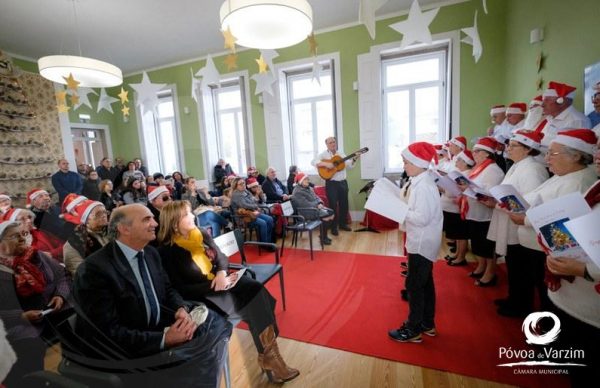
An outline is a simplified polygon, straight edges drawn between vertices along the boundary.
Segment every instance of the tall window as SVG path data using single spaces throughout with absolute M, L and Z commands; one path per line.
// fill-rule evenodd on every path
M 311 173 L 315 171 L 311 162 L 324 146 L 324 139 L 330 136 L 336 136 L 335 89 L 331 60 L 326 63 L 322 63 L 323 68 L 319 76 L 320 84 L 315 78 L 313 81 L 312 67 L 296 70 L 292 72 L 284 72 L 286 79 L 290 134 L 289 135 L 292 163 L 300 167 L 303 171 Z
M 145 148 L 146 162 L 149 174 L 160 172 L 167 174 L 181 170 L 181 153 L 179 149 L 179 132 L 175 115 L 175 106 L 173 98 L 173 91 L 170 89 L 157 92 L 158 104 L 153 112 L 146 112 L 142 114 L 143 143 Z
M 216 131 L 216 136 L 219 158 L 225 159 L 236 173 L 245 173 L 250 162 L 250 155 L 247 128 L 243 95 L 243 85 L 238 77 L 235 81 L 222 82 L 220 87 L 211 87 L 214 111 Z
M 402 162 L 401 151 L 411 143 L 417 141 L 426 141 L 432 143 L 442 142 L 446 137 L 446 108 L 447 92 L 446 88 L 447 66 L 447 49 L 433 51 L 392 56 L 382 57 L 383 125 L 383 139 L 385 158 L 385 172 L 396 172 L 402 170 Z

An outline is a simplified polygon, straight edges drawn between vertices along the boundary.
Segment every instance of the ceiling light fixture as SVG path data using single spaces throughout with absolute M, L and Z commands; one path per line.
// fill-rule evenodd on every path
M 226 0 L 221 7 L 220 12 L 221 27 L 224 32 L 229 28 L 233 36 L 237 39 L 236 43 L 241 46 L 260 49 L 275 49 L 292 46 L 306 39 L 312 30 L 312 8 L 306 0 L 268 0 L 264 1 L 252 0 Z
M 42 57 L 38 61 L 38 66 L 40 74 L 45 78 L 56 83 L 65 84 L 67 83 L 65 79 L 71 74 L 75 80 L 79 82 L 79 87 L 111 87 L 121 85 L 123 79 L 121 70 L 112 64 L 95 59 L 81 56 L 81 47 L 78 34 L 77 41 L 79 49 L 79 56 L 62 55 L 54 55 Z M 78 29 L 78 20 L 75 5 L 75 1 L 72 0 L 76 31 Z

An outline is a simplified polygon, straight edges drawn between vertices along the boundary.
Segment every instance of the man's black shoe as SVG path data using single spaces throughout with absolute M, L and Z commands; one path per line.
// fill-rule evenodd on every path
M 388 334 L 390 338 L 398 342 L 407 342 L 418 343 L 422 342 L 421 333 L 412 330 L 408 328 L 403 325 L 401 328 L 389 331 Z
M 339 234 L 338 230 L 336 229 L 337 230 L 332 230 L 331 233 L 333 236 L 338 236 Z

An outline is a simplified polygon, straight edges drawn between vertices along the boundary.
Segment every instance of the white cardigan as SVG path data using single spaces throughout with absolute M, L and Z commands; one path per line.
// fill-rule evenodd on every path
M 509 184 L 515 187 L 520 194 L 524 195 L 536 188 L 548 179 L 548 173 L 544 165 L 540 164 L 533 157 L 529 156 L 524 159 L 512 165 L 501 184 Z M 495 252 L 500 255 L 506 255 L 507 245 L 515 245 L 519 243 L 518 236 L 518 225 L 512 222 L 505 211 L 496 207 L 493 212 L 487 237 L 490 240 L 496 242 Z
M 504 179 L 504 173 L 500 167 L 496 163 L 492 163 L 487 167 L 474 179 L 469 178 L 477 185 L 489 191 L 490 188 L 498 185 Z M 467 197 L 469 208 L 465 219 L 481 222 L 490 221 L 492 214 L 492 209 L 481 203 L 475 199 Z

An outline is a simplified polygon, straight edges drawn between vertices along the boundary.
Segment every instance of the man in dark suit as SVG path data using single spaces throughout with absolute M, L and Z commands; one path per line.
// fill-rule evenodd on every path
M 188 313 L 192 305 L 185 302 L 172 287 L 161 265 L 161 260 L 157 251 L 146 244 L 155 239 L 156 223 L 149 209 L 139 203 L 116 208 L 111 215 L 109 231 L 114 240 L 86 259 L 76 273 L 73 292 L 78 314 L 76 332 L 98 349 L 110 348 L 110 352 L 115 355 L 115 367 L 124 368 L 136 369 L 132 383 L 151 382 L 154 387 L 162 384 L 198 387 L 216 387 L 221 365 L 231 331 L 231 324 L 215 313 L 209 310 L 205 321 L 197 326 Z M 139 358 L 144 358 L 146 369 L 139 366 Z

